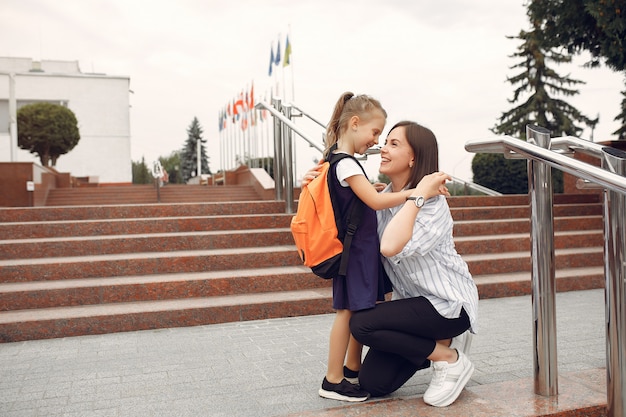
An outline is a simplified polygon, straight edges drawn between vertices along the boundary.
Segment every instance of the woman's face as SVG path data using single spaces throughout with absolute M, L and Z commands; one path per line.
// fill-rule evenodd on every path
M 399 126 L 390 131 L 381 150 L 381 162 L 379 172 L 386 175 L 391 178 L 399 175 L 408 176 L 411 170 L 410 165 L 414 164 L 414 154 L 406 136 L 406 128 L 403 126 Z

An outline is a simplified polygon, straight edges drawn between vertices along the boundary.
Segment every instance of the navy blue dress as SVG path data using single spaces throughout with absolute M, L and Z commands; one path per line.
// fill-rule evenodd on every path
M 375 210 L 365 205 L 362 216 L 361 222 L 353 238 L 350 250 L 346 276 L 333 277 L 333 308 L 355 311 L 373 308 L 377 301 L 383 301 L 385 292 L 390 291 L 390 283 L 381 262 L 379 237 L 377 231 L 377 219 Z M 341 214 L 341 221 L 338 225 L 340 237 L 344 234 L 351 205 L 354 200 L 358 198 L 350 187 L 342 187 L 337 178 L 336 163 L 329 169 L 329 186 L 331 198 Z

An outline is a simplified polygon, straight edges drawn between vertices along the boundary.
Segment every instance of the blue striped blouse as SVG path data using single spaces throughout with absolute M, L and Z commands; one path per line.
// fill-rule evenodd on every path
M 443 195 L 427 200 L 418 213 L 413 229 L 412 237 L 399 254 L 388 258 L 383 257 L 383 263 L 393 285 L 393 300 L 421 296 L 426 297 L 444 318 L 459 318 L 462 306 L 470 317 L 471 331 L 475 334 L 478 308 L 478 291 L 466 263 L 456 251 L 453 240 L 453 221 L 447 201 Z M 378 233 L 381 237 L 385 228 L 392 218 L 403 206 L 377 211 L 378 225 Z M 388 186 L 383 192 L 390 192 L 392 187 Z

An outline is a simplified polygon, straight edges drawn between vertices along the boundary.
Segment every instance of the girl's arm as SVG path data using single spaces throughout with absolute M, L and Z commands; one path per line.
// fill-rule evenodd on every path
M 416 205 L 413 200 L 404 202 L 406 203 L 391 220 L 383 232 L 380 243 L 380 253 L 386 257 L 390 257 L 399 254 L 412 237 L 414 224 L 420 209 Z M 411 194 L 416 197 L 421 196 L 426 200 L 439 195 L 450 196 L 449 192 L 445 185 L 446 180 L 452 180 L 449 175 L 441 172 L 437 172 L 423 177 Z
M 373 185 L 369 181 L 365 175 L 354 175 L 345 179 L 348 184 L 357 197 L 369 207 L 375 210 L 379 210 L 397 206 L 405 202 L 407 197 L 409 197 L 414 190 L 413 189 L 390 193 L 379 193 Z

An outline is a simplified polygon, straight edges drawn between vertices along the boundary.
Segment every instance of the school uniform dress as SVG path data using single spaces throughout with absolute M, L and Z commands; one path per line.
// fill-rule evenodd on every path
M 382 264 L 379 239 L 377 231 L 376 211 L 364 205 L 361 222 L 352 240 L 350 251 L 346 276 L 333 277 L 333 308 L 354 311 L 369 309 L 375 306 L 377 301 L 383 301 L 385 292 L 390 290 Z M 354 158 L 344 158 L 331 167 L 329 173 L 329 187 L 332 198 L 341 213 L 341 221 L 338 227 L 340 235 L 344 234 L 352 202 L 358 198 L 345 181 L 345 179 L 355 175 L 365 175 L 364 170 Z

